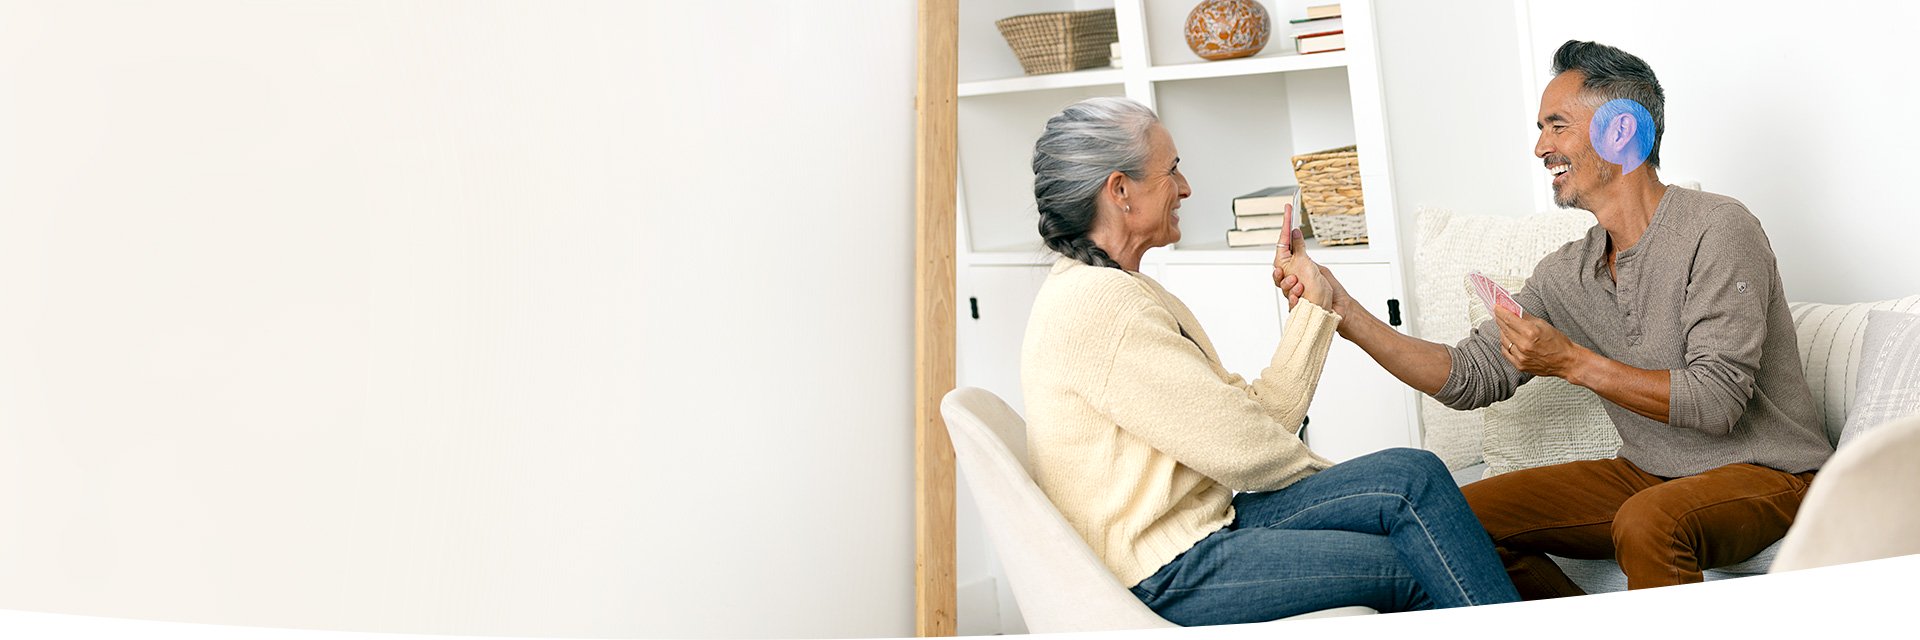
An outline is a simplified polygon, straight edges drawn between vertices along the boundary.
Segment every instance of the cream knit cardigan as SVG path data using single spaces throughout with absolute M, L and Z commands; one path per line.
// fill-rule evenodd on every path
M 1206 536 L 1232 522 L 1232 492 L 1278 490 L 1333 464 L 1307 449 L 1297 435 L 1340 316 L 1306 301 L 1296 305 L 1285 321 L 1282 340 L 1268 367 L 1251 384 L 1224 369 L 1214 347 L 1188 308 L 1152 279 L 1140 274 L 1060 259 L 1037 294 L 1022 348 L 1022 386 L 1029 420 L 1028 441 L 1031 469 L 1039 486 L 1124 586 L 1136 585 Z

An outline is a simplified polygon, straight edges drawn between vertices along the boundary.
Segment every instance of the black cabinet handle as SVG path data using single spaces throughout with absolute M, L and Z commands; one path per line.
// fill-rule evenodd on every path
M 971 314 L 971 318 L 977 320 L 980 318 L 978 301 L 976 297 L 969 297 L 969 303 Z
M 1400 302 L 1396 299 L 1390 299 L 1386 302 L 1389 316 L 1388 323 L 1391 326 L 1400 326 L 1402 323 L 1400 309 Z

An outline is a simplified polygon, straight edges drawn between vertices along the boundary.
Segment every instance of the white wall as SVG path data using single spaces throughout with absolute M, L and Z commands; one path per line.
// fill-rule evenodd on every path
M 1742 199 L 1767 227 L 1791 299 L 1834 302 L 1878 299 L 1920 293 L 1920 270 L 1913 267 L 1907 236 L 1920 230 L 1919 211 L 1904 187 L 1920 169 L 1920 131 L 1903 124 L 1920 100 L 1920 86 L 1912 81 L 1911 25 L 1920 21 L 1920 5 L 1860 1 L 1821 3 L 1817 8 L 1794 2 L 1613 0 L 1605 4 L 1492 0 L 1428 3 L 1411 0 L 1381 0 L 1378 12 L 1396 181 L 1406 223 L 1419 205 L 1449 207 L 1462 212 L 1517 215 L 1548 208 L 1545 175 L 1531 159 L 1533 117 L 1554 49 L 1568 39 L 1594 40 L 1622 48 L 1647 60 L 1662 80 L 1668 100 L 1661 175 L 1668 180 L 1698 180 L 1709 190 Z M 1522 96 L 1522 109 L 1511 107 L 1516 89 Z
M 1374 9 L 1382 80 L 1404 264 L 1411 265 L 1418 240 L 1417 211 L 1423 207 L 1449 208 L 1464 213 L 1522 214 L 1534 210 L 1524 182 L 1532 177 L 1532 105 L 1538 97 L 1525 95 L 1519 52 L 1523 39 L 1512 0 L 1377 0 Z M 1409 315 L 1420 313 L 1415 300 L 1409 303 Z
M 1441 3 L 1418 0 L 1377 0 L 1375 9 L 1381 70 L 1390 129 L 1397 198 L 1409 217 L 1418 206 L 1449 206 L 1478 211 L 1525 211 L 1531 204 L 1527 192 L 1513 188 L 1536 163 L 1531 160 L 1532 103 L 1537 105 L 1537 96 L 1524 95 L 1517 57 L 1521 41 L 1512 0 L 1459 0 Z
M 913 2 L 657 2 L 194 2 L 7 2 L 0 5 L 0 608 L 256 625 L 501 635 L 858 637 L 912 633 L 911 317 Z

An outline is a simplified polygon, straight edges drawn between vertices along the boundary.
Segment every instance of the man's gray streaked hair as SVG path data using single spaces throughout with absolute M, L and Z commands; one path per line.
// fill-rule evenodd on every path
M 1639 103 L 1651 116 L 1654 126 L 1653 144 L 1645 163 L 1657 169 L 1660 165 L 1660 145 L 1665 132 L 1664 113 L 1664 91 L 1650 66 L 1640 58 L 1613 47 L 1592 42 L 1569 40 L 1556 51 L 1553 58 L 1552 73 L 1556 75 L 1571 70 L 1583 73 L 1582 94 L 1595 107 L 1615 99 L 1629 99 Z
M 1032 167 L 1035 178 L 1034 192 L 1039 213 L 1039 232 L 1049 249 L 1089 265 L 1120 268 L 1119 264 L 1089 238 L 1097 210 L 1096 202 L 1109 176 L 1116 171 L 1136 180 L 1142 179 L 1149 152 L 1148 129 L 1159 120 L 1152 110 L 1127 98 L 1099 97 L 1073 103 L 1048 120 L 1044 131 L 1035 144 Z

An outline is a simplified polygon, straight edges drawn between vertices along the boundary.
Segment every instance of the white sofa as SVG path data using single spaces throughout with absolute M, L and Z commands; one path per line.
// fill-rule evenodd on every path
M 1541 257 L 1581 235 L 1595 223 L 1591 214 L 1579 211 L 1557 211 L 1516 218 L 1458 215 L 1442 210 L 1420 211 L 1413 296 L 1414 335 L 1452 345 L 1467 335 L 1479 304 L 1462 284 L 1466 272 L 1479 271 L 1516 288 Z M 1536 390 L 1530 400 L 1515 399 L 1471 412 L 1452 411 L 1430 398 L 1422 398 L 1424 445 L 1447 461 L 1462 485 L 1480 479 L 1491 464 L 1508 470 L 1574 459 L 1608 457 L 1619 444 L 1591 392 L 1548 379 L 1537 379 L 1526 386 L 1561 384 L 1565 389 Z M 1861 339 L 1870 309 L 1920 313 L 1920 295 L 1900 299 L 1853 305 L 1792 303 L 1804 370 L 1822 414 L 1830 441 L 1837 442 L 1854 401 L 1854 385 L 1861 360 Z M 1553 558 L 1575 582 L 1591 593 L 1625 590 L 1626 580 L 1615 562 Z M 1706 580 L 1765 574 L 1780 545 L 1776 544 L 1747 561 L 1705 572 Z M 1550 430 L 1516 428 L 1528 424 L 1557 424 Z M 1556 394 L 1558 401 L 1537 401 L 1545 394 Z M 1521 453 L 1503 450 L 1517 445 Z

